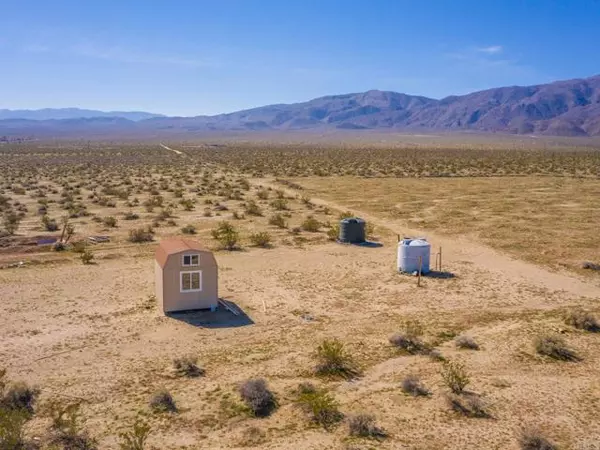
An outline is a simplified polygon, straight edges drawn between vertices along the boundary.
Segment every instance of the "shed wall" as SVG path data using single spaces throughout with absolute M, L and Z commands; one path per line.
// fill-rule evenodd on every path
M 209 252 L 200 252 L 192 250 L 176 253 L 169 256 L 162 271 L 163 293 L 162 307 L 164 312 L 169 312 L 198 309 L 207 309 L 218 306 L 218 268 L 213 254 Z M 202 271 L 202 290 L 198 292 L 181 292 L 180 279 L 180 273 L 183 271 Z M 182 266 L 183 255 L 200 254 L 200 262 L 198 266 Z

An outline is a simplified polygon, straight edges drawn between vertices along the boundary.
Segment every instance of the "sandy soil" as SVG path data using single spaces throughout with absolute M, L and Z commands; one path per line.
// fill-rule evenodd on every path
M 139 411 L 148 411 L 148 397 L 159 388 L 168 388 L 180 406 L 179 414 L 149 415 L 153 430 L 149 443 L 155 448 L 270 448 L 334 449 L 353 448 L 424 449 L 517 449 L 515 435 L 523 424 L 537 425 L 565 448 L 596 450 L 600 441 L 600 427 L 597 416 L 600 393 L 600 360 L 597 352 L 600 335 L 577 331 L 563 324 L 563 313 L 577 305 L 599 314 L 600 286 L 567 273 L 556 273 L 519 261 L 468 240 L 447 238 L 404 228 L 402 224 L 361 212 L 364 217 L 387 230 L 379 248 L 324 243 L 218 253 L 221 295 L 239 306 L 246 315 L 238 318 L 224 311 L 165 318 L 148 300 L 153 293 L 153 244 L 97 251 L 97 265 L 86 266 L 71 260 L 0 270 L 0 297 L 7 312 L 0 316 L 0 358 L 11 379 L 24 379 L 42 388 L 41 403 L 56 397 L 83 399 L 84 427 L 100 441 L 100 448 L 117 448 L 115 433 Z M 437 343 L 444 357 L 463 360 L 471 375 L 470 390 L 481 395 L 490 404 L 491 419 L 467 419 L 447 409 L 439 362 L 424 356 L 401 356 L 387 342 L 407 318 L 423 322 L 426 340 Z M 313 427 L 293 403 L 293 390 L 303 380 L 329 386 L 345 414 L 372 413 L 391 436 L 382 442 L 349 438 L 345 423 L 330 432 Z M 422 287 L 417 287 L 415 278 L 395 273 L 395 234 L 426 235 L 435 247 L 444 248 L 444 270 L 455 275 L 451 278 L 425 278 Z M 314 348 L 327 336 L 341 339 L 363 368 L 364 375 L 356 381 L 322 381 L 311 375 Z M 249 377 L 264 377 L 277 395 L 280 407 L 269 419 L 256 419 L 236 412 L 237 385 Z M 559 332 L 583 360 L 575 363 L 550 362 L 536 355 L 531 344 L 535 335 Z M 174 378 L 169 370 L 173 357 L 196 354 L 207 374 L 199 379 Z M 407 374 L 418 374 L 433 395 L 416 399 L 403 394 L 399 383 Z M 482 347 L 479 351 L 457 350 L 449 337 L 457 333 L 473 336 Z M 42 416 L 31 423 L 30 434 L 42 435 L 48 422 Z M 264 433 L 255 445 L 249 437 L 253 426 Z M 312 202 L 343 210 L 344 206 L 312 198 Z

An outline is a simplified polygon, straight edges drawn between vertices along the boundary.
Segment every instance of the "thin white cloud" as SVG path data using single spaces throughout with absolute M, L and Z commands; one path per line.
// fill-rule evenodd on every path
M 79 44 L 69 48 L 69 53 L 85 57 L 125 63 L 140 64 L 170 65 L 196 68 L 203 67 L 216 67 L 220 64 L 216 62 L 203 59 L 176 55 L 153 54 L 145 53 L 117 46 L 109 47 L 105 47 L 89 44 Z
M 489 55 L 493 55 L 502 53 L 504 49 L 503 46 L 499 45 L 492 45 L 494 46 L 478 47 L 476 50 L 477 52 L 484 53 Z

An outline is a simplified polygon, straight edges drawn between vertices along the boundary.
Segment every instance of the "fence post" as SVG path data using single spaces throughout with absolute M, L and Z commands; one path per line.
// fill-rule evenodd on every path
M 439 271 L 442 272 L 442 248 L 440 245 L 439 252 Z

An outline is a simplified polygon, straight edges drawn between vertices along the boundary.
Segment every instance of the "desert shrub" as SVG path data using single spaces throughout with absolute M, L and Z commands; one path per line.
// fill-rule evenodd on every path
M 19 227 L 21 219 L 19 215 L 12 211 L 8 211 L 10 212 L 5 213 L 3 219 L 3 225 L 6 232 L 10 235 L 15 234 Z
M 301 225 L 302 230 L 309 232 L 318 232 L 321 226 L 321 223 L 316 219 L 312 216 L 307 216 Z
M 360 371 L 350 355 L 346 351 L 342 342 L 336 339 L 325 339 L 317 348 L 316 354 L 317 364 L 314 371 L 319 375 L 339 377 L 349 379 L 353 378 L 359 375 Z
M 371 222 L 367 222 L 366 225 L 366 234 L 368 238 L 374 238 L 375 236 L 375 227 L 373 223 Z
M 94 258 L 94 254 L 88 249 L 86 249 L 80 254 L 80 258 L 83 264 L 91 264 Z
M 374 438 L 379 439 L 387 437 L 387 433 L 381 428 L 376 425 L 376 421 L 374 416 L 366 414 L 359 414 L 349 418 L 348 422 L 349 430 L 349 435 L 354 436 L 368 438 Z
M 266 200 L 269 198 L 269 194 L 268 190 L 264 189 L 260 189 L 257 193 L 257 197 L 262 200 Z
M 591 332 L 600 332 L 600 325 L 596 318 L 591 313 L 581 310 L 575 310 L 570 312 L 569 312 L 565 320 L 567 324 L 579 329 Z
M 243 430 L 242 434 L 238 440 L 237 445 L 243 447 L 259 447 L 265 440 L 265 433 L 259 428 L 255 426 L 249 426 Z
M 238 212 L 239 211 L 234 211 L 232 214 L 232 218 L 235 220 L 242 220 L 244 219 L 244 215 Z
M 485 418 L 490 417 L 487 406 L 483 399 L 479 396 L 474 394 L 465 395 L 447 394 L 446 399 L 448 405 L 452 410 L 468 417 L 481 418 Z
M 129 236 L 128 240 L 133 243 L 137 243 L 148 242 L 153 241 L 154 233 L 153 229 L 150 226 L 146 228 L 141 228 L 133 229 L 129 231 Z
M 124 214 L 124 220 L 135 220 L 139 219 L 139 215 L 131 211 L 129 211 Z
M 21 382 L 14 383 L 9 385 L 5 378 L 6 372 L 4 369 L 0 371 L 0 408 L 3 408 L 13 410 L 20 410 L 29 414 L 33 413 L 35 403 L 40 393 L 39 389 L 30 386 L 25 383 Z
M 130 430 L 119 433 L 119 446 L 121 450 L 144 450 L 146 447 L 146 442 L 151 432 L 151 426 L 144 420 L 138 416 L 132 425 Z
M 196 234 L 196 228 L 194 225 L 190 224 L 187 225 L 181 228 L 181 232 L 184 234 Z
M 270 206 L 274 209 L 280 211 L 289 209 L 288 208 L 288 203 L 286 199 L 281 197 L 282 198 L 277 198 L 273 200 L 270 202 Z
M 194 203 L 192 199 L 182 199 L 180 202 L 180 203 L 183 207 L 185 211 L 192 211 L 194 208 Z
M 325 390 L 316 388 L 312 385 L 308 383 L 304 383 L 299 386 L 298 393 L 297 403 L 304 412 L 310 416 L 310 420 L 328 430 L 343 419 L 343 414 L 339 411 L 339 407 L 338 403 L 332 395 Z
M 160 390 L 153 394 L 150 400 L 149 405 L 152 410 L 156 412 L 177 412 L 177 407 L 174 399 L 170 393 L 166 390 Z
M 0 406 L 0 449 L 15 450 L 25 448 L 24 427 L 30 416 L 23 410 L 7 408 Z
M 410 354 L 414 354 L 427 353 L 429 350 L 428 346 L 422 341 L 421 337 L 423 333 L 423 328 L 419 321 L 415 320 L 409 320 L 404 323 L 402 331 L 393 335 L 389 338 L 389 342 L 396 347 Z
M 51 232 L 57 231 L 59 228 L 57 221 L 54 219 L 49 218 L 48 214 L 44 214 L 41 219 L 41 223 L 44 230 Z
M 117 226 L 117 219 L 113 216 L 108 216 L 103 219 L 103 221 L 104 225 L 112 228 Z
M 339 237 L 340 225 L 338 224 L 334 224 L 327 232 L 327 236 L 329 240 L 336 241 Z
M 556 450 L 559 448 L 546 438 L 541 431 L 535 428 L 528 427 L 521 429 L 517 437 L 518 442 L 520 450 Z
M 191 356 L 184 356 L 173 360 L 173 366 L 176 372 L 179 376 L 192 377 L 196 377 L 204 375 L 205 373 L 204 369 L 199 367 L 197 364 L 198 360 L 197 357 Z
M 463 392 L 465 387 L 469 384 L 470 380 L 464 364 L 458 361 L 444 361 L 442 364 L 441 375 L 444 382 L 451 391 L 452 393 L 459 394 Z
M 402 380 L 401 387 L 402 391 L 407 394 L 414 396 L 426 396 L 430 395 L 429 390 L 425 387 L 423 385 L 420 381 L 418 377 L 414 375 L 409 375 Z
M 244 382 L 240 387 L 239 392 L 242 399 L 255 416 L 260 417 L 265 417 L 270 415 L 277 406 L 274 394 L 269 389 L 265 380 L 263 379 L 251 379 Z
M 464 349 L 479 350 L 479 346 L 475 340 L 471 337 L 463 335 L 458 337 L 455 340 L 455 345 L 459 348 Z
M 97 446 L 96 442 L 86 432 L 81 429 L 80 422 L 81 415 L 79 403 L 64 404 L 60 402 L 50 402 L 47 408 L 52 421 L 51 427 L 52 433 L 49 440 L 50 448 L 56 447 L 72 450 L 95 450 Z
M 284 218 L 281 214 L 277 213 L 278 214 L 274 214 L 269 218 L 268 223 L 271 225 L 276 226 L 279 228 L 287 228 L 287 224 Z
M 250 200 L 246 203 L 245 208 L 245 212 L 247 215 L 258 216 L 262 216 L 262 211 L 258 204 L 252 200 Z
M 173 217 L 172 208 L 168 207 L 164 207 L 166 208 L 162 208 L 160 212 L 157 216 L 157 219 L 160 221 L 169 219 Z
M 249 236 L 250 242 L 251 240 L 252 245 L 265 248 L 270 247 L 272 238 L 271 239 L 271 235 L 267 232 L 257 232 L 259 233 L 254 233 Z
M 216 229 L 211 230 L 212 237 L 219 242 L 224 249 L 228 250 L 232 250 L 236 249 L 239 239 L 239 234 L 235 228 L 227 221 L 222 221 Z
M 579 359 L 575 352 L 569 348 L 567 346 L 563 339 L 558 336 L 540 336 L 535 339 L 534 343 L 535 349 L 538 354 L 558 360 L 569 361 L 575 361 Z
M 339 220 L 342 220 L 347 218 L 351 218 L 355 217 L 354 213 L 350 211 L 344 211 L 339 214 Z

